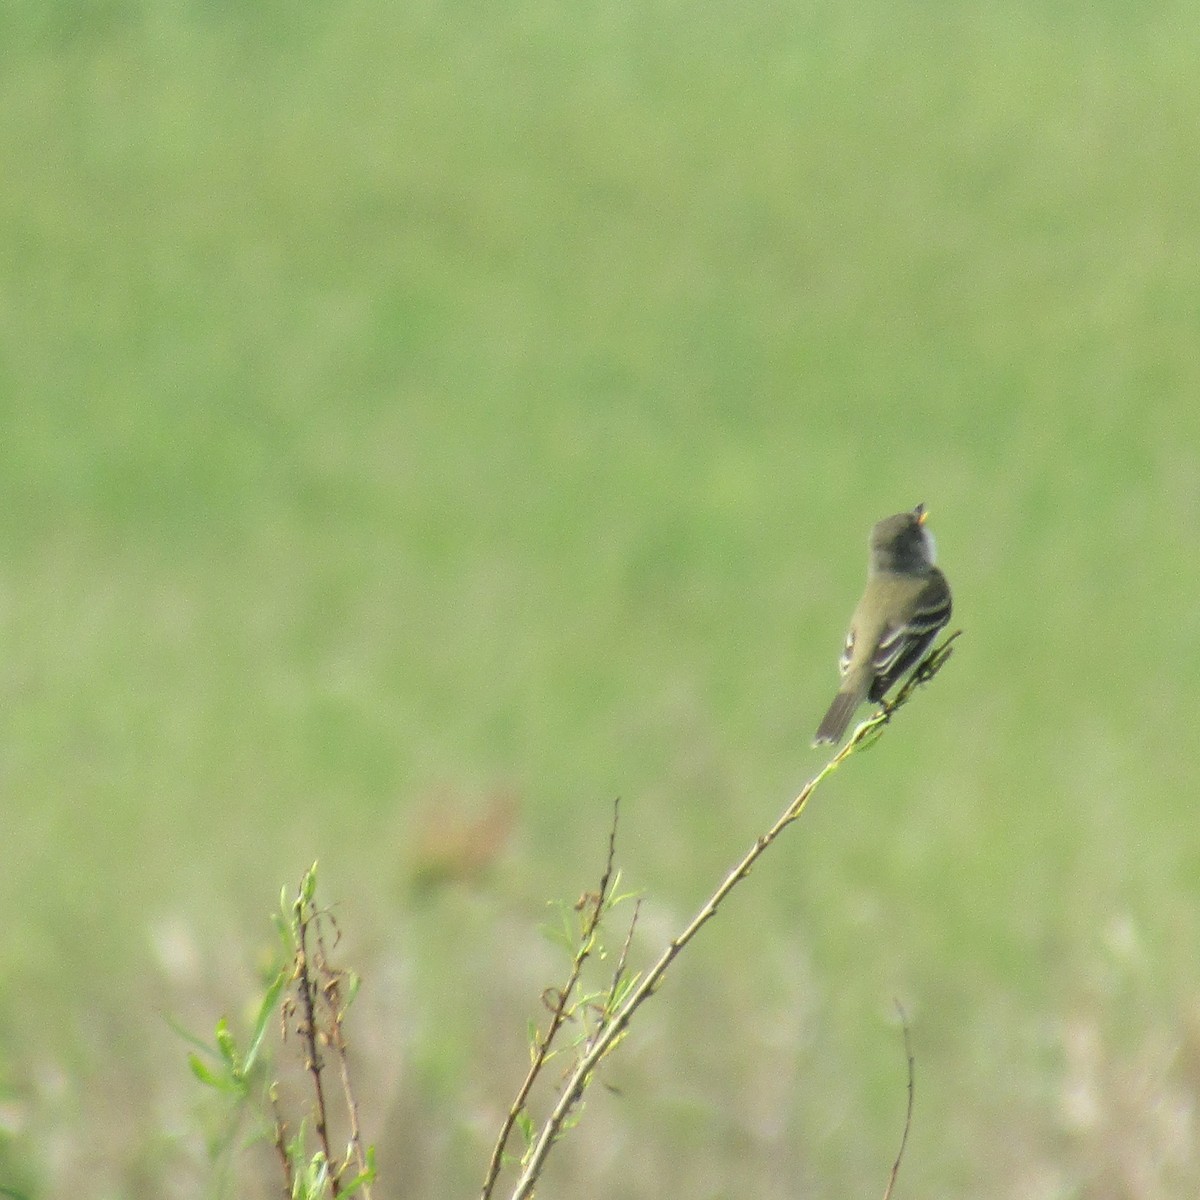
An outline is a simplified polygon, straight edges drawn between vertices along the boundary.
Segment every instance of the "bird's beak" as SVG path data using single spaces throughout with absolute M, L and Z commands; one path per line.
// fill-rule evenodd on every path
M 927 519 L 928 513 L 923 503 L 917 505 L 914 511 L 919 526 L 923 526 Z

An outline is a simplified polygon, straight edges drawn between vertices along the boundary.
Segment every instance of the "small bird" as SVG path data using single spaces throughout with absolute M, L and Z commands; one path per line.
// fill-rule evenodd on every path
M 840 741 L 854 713 L 864 699 L 878 703 L 905 673 L 922 661 L 936 634 L 948 623 L 952 610 L 950 589 L 944 574 L 934 565 L 935 547 L 931 533 L 925 528 L 927 513 L 922 503 L 913 510 L 887 517 L 873 527 L 869 543 L 868 583 L 852 617 L 840 663 L 842 683 L 814 738 L 813 746 Z

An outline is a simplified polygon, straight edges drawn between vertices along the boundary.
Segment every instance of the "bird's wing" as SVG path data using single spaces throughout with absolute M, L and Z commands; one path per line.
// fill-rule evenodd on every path
M 901 623 L 887 625 L 872 656 L 872 672 L 875 677 L 870 690 L 870 699 L 879 700 L 907 670 L 918 663 L 937 633 L 949 620 L 952 608 L 950 591 L 941 573 L 937 572 L 916 598 L 912 608 Z

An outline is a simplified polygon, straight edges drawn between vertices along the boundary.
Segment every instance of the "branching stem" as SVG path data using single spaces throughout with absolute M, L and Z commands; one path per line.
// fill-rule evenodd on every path
M 683 931 L 672 940 L 655 963 L 598 1032 L 568 1078 L 557 1103 L 540 1130 L 512 1194 L 512 1200 L 530 1200 L 547 1157 L 602 1059 L 620 1040 L 636 1011 L 655 991 L 676 956 L 716 914 L 723 900 L 749 873 L 765 851 L 791 823 L 799 818 L 816 788 L 860 747 L 874 742 L 895 714 L 909 699 L 916 688 L 932 679 L 951 655 L 958 632 L 951 634 L 912 674 L 894 698 L 856 728 L 849 740 L 803 788 L 768 831 L 760 836 L 709 897 Z M 489 1171 L 489 1184 L 494 1184 L 495 1174 Z M 610 838 L 610 865 L 614 839 Z M 490 1186 L 484 1190 L 484 1200 L 489 1195 Z

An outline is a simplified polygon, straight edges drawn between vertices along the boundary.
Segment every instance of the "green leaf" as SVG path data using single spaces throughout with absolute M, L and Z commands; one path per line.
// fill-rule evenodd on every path
M 575 951 L 575 936 L 574 931 L 567 927 L 561 920 L 559 924 L 545 923 L 539 929 L 548 942 L 565 950 L 568 955 L 573 955 Z
M 521 1134 L 527 1146 L 533 1144 L 535 1133 L 535 1128 L 534 1123 L 527 1111 L 523 1110 L 516 1115 L 515 1123 Z
M 641 980 L 641 973 L 636 972 L 622 977 L 613 993 L 609 1012 L 614 1012 L 622 1006 L 629 995 Z
M 229 1032 L 227 1019 L 223 1017 L 217 1022 L 216 1033 L 216 1041 L 219 1052 L 235 1077 L 240 1077 L 243 1073 L 243 1066 L 233 1035 Z
M 274 1014 L 281 993 L 286 984 L 288 974 L 284 971 L 280 971 L 264 996 L 256 1021 L 249 1048 L 247 1052 L 244 1069 L 247 1073 L 253 1068 L 269 1022 Z
M 235 1092 L 239 1090 L 236 1084 L 229 1076 L 216 1074 L 196 1053 L 189 1053 L 188 1060 L 191 1071 L 200 1082 L 217 1090 L 228 1092 Z
M 317 1198 L 323 1195 L 329 1178 L 329 1166 L 323 1151 L 317 1151 L 303 1172 L 296 1181 L 302 1184 L 304 1190 L 300 1193 L 305 1197 Z
M 302 1169 L 304 1160 L 305 1149 L 308 1133 L 308 1117 L 301 1119 L 300 1125 L 296 1133 L 288 1144 L 287 1149 L 289 1160 L 298 1169 Z
M 376 1176 L 374 1145 L 369 1145 L 366 1150 L 366 1167 L 341 1187 L 342 1196 L 349 1196 L 362 1187 L 374 1181 Z
M 306 905 L 311 905 L 314 896 L 317 883 L 317 870 L 318 862 L 316 860 L 306 873 L 302 882 L 300 895 L 302 902 Z
M 273 914 L 273 922 L 285 952 L 289 956 L 294 955 L 296 944 L 293 925 L 287 905 L 282 912 Z
M 882 737 L 886 727 L 886 721 L 880 720 L 865 731 L 861 739 L 854 747 L 851 753 L 868 750 L 875 746 Z

